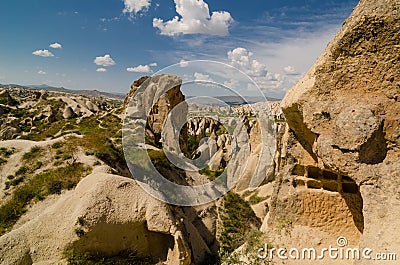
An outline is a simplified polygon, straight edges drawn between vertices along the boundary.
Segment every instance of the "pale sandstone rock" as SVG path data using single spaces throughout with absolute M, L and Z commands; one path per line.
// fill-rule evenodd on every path
M 367 1 L 362 0 L 323 54 L 305 76 L 287 94 L 282 103 L 282 108 L 289 127 L 284 137 L 279 168 L 279 180 L 275 188 L 269 215 L 263 226 L 266 232 L 284 245 L 308 246 L 306 238 L 318 239 L 321 245 L 335 244 L 335 239 L 339 236 L 346 236 L 350 245 L 373 248 L 375 252 L 400 252 L 400 241 L 395 232 L 399 227 L 400 197 L 400 140 L 399 136 L 400 124 L 400 89 L 398 85 L 400 73 L 398 62 L 400 58 L 400 2 L 396 0 Z M 277 230 L 284 223 L 290 223 L 291 234 L 279 238 Z M 301 231 L 306 227 L 313 233 L 301 236 Z M 359 260 L 354 264 L 370 264 L 366 260 Z
M 78 251 L 86 251 L 108 255 L 116 254 L 124 250 L 137 251 L 137 256 L 150 256 L 156 260 L 166 261 L 170 264 L 190 264 L 190 252 L 177 227 L 169 207 L 148 195 L 132 180 L 119 176 L 102 173 L 93 173 L 81 181 L 74 191 L 70 191 L 63 195 L 36 218 L 27 222 L 18 228 L 0 237 L 0 264 L 26 264 L 50 262 L 55 263 L 63 259 L 63 251 L 68 247 Z M 79 227 L 85 231 L 85 235 L 81 237 L 76 236 L 74 230 Z M 82 227 L 76 222 L 80 216 L 85 220 Z

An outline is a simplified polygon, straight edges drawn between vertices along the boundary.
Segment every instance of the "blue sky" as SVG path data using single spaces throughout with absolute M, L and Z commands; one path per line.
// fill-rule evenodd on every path
M 94 89 L 110 92 L 127 92 L 132 81 L 143 75 L 150 75 L 170 65 L 191 60 L 213 60 L 234 66 L 253 78 L 266 96 L 281 97 L 308 69 L 318 57 L 352 11 L 358 1 L 352 0 L 323 1 L 317 0 L 250 0 L 246 1 L 174 0 L 46 0 L 28 1 L 2 0 L 0 4 L 0 83 L 35 84 L 45 84 L 73 89 Z M 207 72 L 197 74 L 207 76 Z

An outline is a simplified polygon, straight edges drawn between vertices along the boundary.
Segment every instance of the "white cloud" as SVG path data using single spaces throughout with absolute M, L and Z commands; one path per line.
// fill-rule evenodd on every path
M 153 72 L 150 67 L 149 65 L 141 65 L 134 67 L 130 67 L 126 69 L 128 72 L 145 73 L 151 73 Z
M 301 74 L 293 67 L 291 66 L 287 66 L 283 68 L 283 71 L 288 75 L 297 75 Z
M 58 49 L 62 48 L 62 45 L 59 43 L 55 42 L 55 43 L 49 45 L 49 47 L 54 49 Z
M 105 68 L 97 68 L 96 71 L 99 72 L 105 72 L 108 70 Z
M 225 36 L 229 34 L 229 27 L 232 23 L 234 21 L 230 13 L 225 11 L 215 11 L 210 14 L 208 4 L 201 0 L 174 0 L 176 8 L 176 11 L 179 15 L 168 21 L 165 21 L 159 18 L 153 18 L 153 27 L 158 28 L 161 35 L 173 36 L 183 34 L 203 34 Z
M 37 72 L 39 75 L 44 75 L 48 74 L 44 71 L 41 70 Z
M 283 87 L 289 87 L 293 84 L 294 80 L 292 80 L 286 72 L 278 73 L 274 73 L 267 71 L 267 65 L 253 58 L 254 54 L 250 51 L 244 48 L 238 48 L 227 52 L 229 64 L 236 67 L 241 70 L 252 78 L 257 85 L 251 84 L 251 83 L 247 85 L 247 91 L 257 91 L 259 88 L 266 91 L 273 92 L 277 92 L 282 91 Z M 293 77 L 298 76 L 297 71 L 292 67 L 286 67 L 286 71 L 291 72 L 290 76 Z M 232 85 L 234 84 L 227 83 L 227 85 Z
M 151 0 L 123 0 L 124 2 L 125 7 L 123 11 L 123 13 L 127 13 L 136 14 L 141 11 L 147 11 L 151 4 Z
M 224 83 L 224 87 L 225 86 L 228 88 L 233 89 L 237 89 L 240 85 L 239 81 L 235 79 L 231 79 L 231 80 L 224 81 L 223 85 Z
M 227 53 L 229 62 L 232 66 L 237 67 L 241 70 L 245 72 L 247 74 L 254 77 L 255 76 L 263 76 L 267 74 L 267 69 L 266 65 L 256 60 L 251 58 L 253 55 L 253 53 L 244 48 L 239 47 Z
M 45 49 L 46 50 L 37 50 L 32 53 L 34 55 L 44 57 L 52 57 L 55 55 L 49 51 Z
M 148 65 L 151 67 L 155 67 L 159 65 L 155 62 Z
M 189 65 L 188 61 L 186 61 L 182 59 L 179 64 L 180 64 L 180 67 L 187 67 Z
M 214 80 L 208 75 L 197 72 L 195 72 L 194 75 L 195 81 L 211 82 L 214 82 Z
M 106 67 L 108 66 L 112 66 L 116 64 L 114 60 L 113 60 L 109 54 L 105 54 L 104 56 L 99 56 L 95 58 L 94 63 L 97 65 Z

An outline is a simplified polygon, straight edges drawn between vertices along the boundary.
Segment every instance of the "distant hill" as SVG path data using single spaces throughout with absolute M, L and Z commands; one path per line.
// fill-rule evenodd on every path
M 7 84 L 0 84 L 0 88 L 13 88 L 30 89 L 34 89 L 51 91 L 62 92 L 81 95 L 95 97 L 100 97 L 116 99 L 121 100 L 125 98 L 125 95 L 123 94 L 112 93 L 104 92 L 96 90 L 77 90 L 67 89 L 63 87 L 55 87 L 44 84 L 40 85 L 29 85 Z
M 194 99 L 193 100 L 194 96 L 188 96 L 187 99 L 192 99 L 192 102 L 195 103 L 202 105 L 218 105 L 222 106 L 227 104 L 231 106 L 241 105 L 252 104 L 259 102 L 272 101 L 280 101 L 281 99 L 272 98 L 268 97 L 265 98 L 260 96 L 261 97 L 247 96 L 242 97 L 236 96 L 216 96 L 212 97 L 222 102 L 219 104 L 215 101 L 210 102 L 210 100 L 206 97 L 201 97 Z

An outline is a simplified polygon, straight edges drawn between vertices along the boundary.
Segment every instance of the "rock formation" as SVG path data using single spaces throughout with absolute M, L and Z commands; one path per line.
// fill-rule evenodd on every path
M 0 90 L 0 102 L 1 104 L 5 104 L 10 106 L 14 106 L 18 104 L 18 102 L 12 97 L 11 97 L 10 93 L 6 90 Z
M 29 221 L 0 238 L 0 264 L 37 264 L 41 263 L 54 264 L 63 259 L 65 249 L 78 253 L 92 252 L 107 255 L 115 255 L 123 251 L 130 251 L 140 257 L 152 257 L 155 262 L 162 261 L 172 265 L 179 264 L 190 264 L 190 251 L 187 246 L 168 206 L 146 194 L 133 180 L 118 176 L 102 173 L 93 173 L 80 182 L 76 189 L 61 196 L 58 201 L 46 209 L 38 216 Z
M 77 116 L 70 106 L 67 106 L 64 110 L 63 114 L 63 118 L 66 119 L 75 118 Z
M 282 139 L 283 145 L 280 152 L 279 175 L 271 205 L 271 210 L 263 225 L 263 230 L 271 235 L 276 234 L 275 239 L 291 246 L 335 245 L 335 239 L 340 236 L 347 237 L 350 246 L 369 247 L 378 252 L 390 251 L 400 253 L 400 239 L 395 235 L 399 225 L 400 197 L 400 78 L 400 2 L 395 0 L 370 1 L 362 0 L 323 54 L 305 76 L 287 94 L 282 103 L 282 107 L 288 126 Z M 282 223 L 290 226 L 290 235 L 279 239 L 277 229 L 283 227 Z M 359 260 L 355 264 L 367 264 L 365 260 Z
M 168 114 L 180 103 L 185 101 L 185 97 L 180 90 L 180 86 L 182 82 L 180 78 L 176 76 L 163 74 L 164 75 L 158 75 L 151 77 L 143 77 L 137 80 L 132 84 L 131 89 L 124 101 L 124 110 L 128 107 L 133 96 L 139 87 L 141 87 L 143 94 L 140 96 L 142 108 L 146 110 L 151 110 L 147 113 L 146 130 L 146 137 L 154 144 L 158 147 L 162 147 L 162 138 L 163 126 Z M 184 126 L 180 131 L 179 142 L 181 150 L 186 151 L 187 139 L 186 126 Z M 173 118 L 175 119 L 179 117 L 186 120 L 185 112 L 186 106 L 180 113 L 177 113 Z M 161 92 L 160 88 L 165 88 L 169 91 L 160 95 Z M 173 135 L 169 135 L 169 138 L 174 139 Z M 155 102 L 155 97 L 159 98 Z M 177 128 L 169 128 L 172 129 L 179 129 Z

